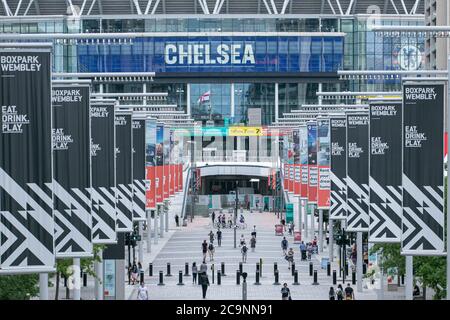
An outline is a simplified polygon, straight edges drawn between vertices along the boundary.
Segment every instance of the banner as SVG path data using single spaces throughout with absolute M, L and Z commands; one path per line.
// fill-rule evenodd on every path
M 228 130 L 228 135 L 231 136 L 255 136 L 255 137 L 259 136 L 263 136 L 263 128 L 261 127 L 242 127 L 236 126 L 238 127 L 229 127 Z
M 156 119 L 147 119 L 146 122 L 146 209 L 156 209 L 156 169 L 155 171 L 156 165 Z
M 133 135 L 132 139 L 133 143 L 132 153 L 133 161 L 133 185 L 132 183 L 133 191 L 133 221 L 146 221 L 146 214 L 145 210 L 146 202 L 145 191 L 146 193 L 145 182 L 145 130 L 146 128 L 145 119 L 136 119 L 138 118 L 132 120 L 132 129 Z
M 386 103 L 370 103 L 370 166 L 369 187 L 370 191 L 369 198 L 369 216 L 370 220 L 369 231 L 369 242 L 397 243 L 401 242 L 402 214 L 402 111 L 402 102 L 388 102 Z
M 347 161 L 346 152 L 347 154 L 346 141 L 346 125 L 347 121 L 345 116 L 339 117 L 330 117 L 330 130 L 331 152 L 331 160 L 330 179 L 331 183 L 330 204 L 330 219 L 338 220 L 339 219 L 346 219 L 347 212 L 346 211 L 346 195 Z
M 168 199 L 170 195 L 170 166 L 169 168 L 170 160 L 170 128 L 166 125 L 164 125 L 164 136 L 163 134 L 164 142 L 163 149 L 164 157 L 163 164 L 164 162 L 163 169 L 163 195 L 164 201 Z
M 318 151 L 317 155 L 318 169 L 318 193 L 317 195 L 318 209 L 329 209 L 330 205 L 330 119 L 317 119 L 318 141 Z
M 303 125 L 304 126 L 300 126 L 299 131 L 300 155 L 300 183 L 301 181 L 300 188 L 300 196 L 302 200 L 308 200 L 308 179 L 309 175 L 308 170 L 308 137 L 307 126 Z
M 55 270 L 54 233 L 54 223 L 52 205 L 52 192 L 45 185 L 52 182 L 51 121 L 51 59 L 50 50 L 38 49 L 28 49 L 14 50 L 0 50 L 0 99 L 1 103 L 0 168 L 0 272 L 5 271 L 17 273 L 34 271 L 39 272 L 51 272 Z
M 174 139 L 173 130 L 169 130 L 169 166 L 168 164 L 169 170 L 169 196 L 173 196 L 175 194 L 175 190 L 174 186 L 175 182 L 175 175 L 173 163 L 174 163 Z
M 132 187 L 133 178 L 132 169 L 132 117 L 131 112 L 125 114 L 122 110 L 121 114 L 116 113 L 115 117 L 116 135 L 116 189 L 117 203 L 116 207 L 117 211 L 117 232 L 133 232 L 133 225 L 132 221 L 133 215 L 132 196 L 133 198 Z
M 55 245 L 57 257 L 84 257 L 92 255 L 92 223 L 90 190 L 91 186 L 90 127 L 90 104 L 89 100 L 90 90 L 89 86 L 73 85 L 65 85 L 61 86 L 54 86 L 52 92 L 53 121 L 52 134 L 53 166 L 54 177 L 53 184 L 47 183 L 48 188 L 53 190 L 53 201 L 55 228 Z
M 116 218 L 115 161 L 115 125 L 114 104 L 91 104 L 90 110 L 91 124 L 91 166 L 92 182 L 91 193 L 93 226 L 92 231 L 93 243 L 106 244 L 116 243 Z
M 179 191 L 183 191 L 183 164 L 181 163 L 179 164 L 178 165 L 178 176 L 179 174 L 178 185 L 179 185 L 178 187 Z
M 156 129 L 156 177 L 155 181 L 156 195 L 156 204 L 162 204 L 164 199 L 164 191 L 163 187 L 164 173 L 163 169 L 164 163 L 164 125 L 159 123 L 158 122 Z
M 402 254 L 409 255 L 439 255 L 444 253 L 444 178 L 443 162 L 444 156 L 443 152 L 444 134 L 444 97 L 445 93 L 443 84 L 404 84 L 403 89 L 403 174 L 402 178 L 403 200 Z
M 347 202 L 347 231 L 352 232 L 367 232 L 369 227 L 369 190 L 368 186 L 369 174 L 369 115 L 364 113 L 347 114 Z
M 293 151 L 294 173 L 294 185 L 293 189 L 294 195 L 299 196 L 300 196 L 301 181 L 300 180 L 300 143 L 299 130 L 298 128 L 293 130 Z
M 284 190 L 286 190 L 287 192 L 289 185 L 289 179 L 288 181 L 289 175 L 289 166 L 286 162 L 282 165 L 284 166 L 283 175 L 283 184 Z M 287 159 L 284 160 L 287 161 Z
M 307 126 L 308 146 L 308 204 L 316 204 L 317 202 L 318 173 L 317 158 L 317 122 L 308 122 Z

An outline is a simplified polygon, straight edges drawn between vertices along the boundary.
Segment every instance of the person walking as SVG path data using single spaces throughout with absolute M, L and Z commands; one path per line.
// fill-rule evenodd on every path
M 197 262 L 193 262 L 192 267 L 193 284 L 197 284 L 197 279 L 198 269 L 196 263 Z
M 200 268 L 199 273 L 203 273 L 207 274 L 208 267 L 207 266 L 206 262 L 205 262 L 201 264 Z
M 211 230 L 209 234 L 210 242 L 213 243 L 214 239 L 214 234 L 212 230 Z
M 179 217 L 177 213 L 175 216 L 176 227 L 179 227 Z
M 208 287 L 210 283 L 209 282 L 208 275 L 205 273 L 207 272 L 201 272 L 199 275 L 199 284 L 201 285 L 202 289 L 202 295 L 203 299 L 206 299 L 206 295 Z
M 242 257 L 242 262 L 245 263 L 246 263 L 247 259 L 247 253 L 248 249 L 245 243 L 245 241 L 241 249 Z
M 344 292 L 341 284 L 339 284 L 337 290 L 336 289 L 336 294 L 337 300 L 343 300 L 344 298 Z
M 203 263 L 205 263 L 206 259 L 207 252 L 208 246 L 207 242 L 205 239 L 202 244 L 202 249 L 203 259 Z
M 293 262 L 294 260 L 294 252 L 292 248 L 290 248 L 286 255 L 286 260 L 287 260 L 289 265 L 288 268 L 290 271 Z
M 285 257 L 287 253 L 288 243 L 288 242 L 284 236 L 283 239 L 281 242 L 281 246 L 283 253 L 283 254 Z
M 210 260 L 211 261 L 215 260 L 214 259 L 214 253 L 215 249 L 213 244 L 211 241 L 209 245 L 208 244 L 208 249 Z
M 335 291 L 333 287 L 330 287 L 329 294 L 329 300 L 336 300 L 336 295 Z
M 132 285 L 135 285 L 136 282 L 138 277 L 138 271 L 139 273 L 138 267 L 136 263 L 136 261 L 134 261 L 131 269 L 132 283 Z
M 222 233 L 222 232 L 219 227 L 216 233 L 218 244 L 219 247 L 221 247 Z
M 215 219 L 215 212 L 213 211 L 211 215 L 212 221 L 212 225 L 214 225 Z
M 256 244 L 256 236 L 252 236 L 251 241 L 250 239 L 250 243 L 252 251 L 253 252 L 255 252 Z
M 243 234 L 241 234 L 240 241 L 240 247 L 242 247 L 245 243 L 245 238 Z
M 256 225 L 253 226 L 253 231 L 251 232 L 251 236 L 255 238 L 256 240 Z
M 140 261 L 139 263 L 138 261 L 139 280 L 139 281 L 141 284 L 144 280 L 144 274 L 145 272 Z
M 287 283 L 284 283 L 282 288 L 281 290 L 282 300 L 292 300 L 290 292 L 290 290 L 287 285 Z
M 138 287 L 137 299 L 140 300 L 148 300 L 148 290 L 143 281 L 142 281 L 139 288 Z
M 355 300 L 354 290 L 353 289 L 350 285 L 350 283 L 348 283 L 346 288 L 345 289 L 345 300 Z
M 299 247 L 301 254 L 301 260 L 304 261 L 305 261 L 307 257 L 306 254 L 306 246 L 303 241 L 302 241 L 299 246 Z
M 283 226 L 283 230 L 286 231 L 286 223 L 285 219 L 281 219 L 281 223 Z

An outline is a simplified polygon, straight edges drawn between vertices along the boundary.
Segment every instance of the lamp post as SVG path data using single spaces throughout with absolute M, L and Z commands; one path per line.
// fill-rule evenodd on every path
M 237 246 L 237 231 L 236 229 L 237 223 L 238 203 L 239 202 L 238 197 L 238 181 L 236 181 L 235 198 L 235 205 L 234 222 L 234 248 L 238 247 Z
M 190 150 L 191 154 L 191 181 L 190 185 L 191 189 L 191 193 L 190 218 L 191 223 L 193 220 L 194 211 L 195 191 L 195 180 L 194 182 L 195 176 L 195 162 L 194 147 L 195 141 L 193 141 L 194 136 L 191 136 L 191 141 L 186 141 L 191 144 L 189 145 L 191 146 Z

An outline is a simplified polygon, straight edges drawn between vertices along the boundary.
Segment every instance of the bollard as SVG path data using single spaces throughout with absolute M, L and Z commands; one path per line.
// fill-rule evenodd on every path
M 171 275 L 172 277 L 171 272 L 171 267 L 170 263 L 167 263 L 167 271 L 166 276 L 170 277 Z
M 405 277 L 404 273 L 401 277 L 401 284 L 404 285 L 405 283 Z
M 349 274 L 349 266 L 347 262 L 345 265 L 345 276 L 348 276 Z
M 260 272 L 258 271 L 256 271 L 256 275 L 255 276 L 256 280 L 254 284 L 255 285 L 261 285 L 260 280 Z
M 219 270 L 217 270 L 217 285 L 221 285 L 221 271 Z
M 272 284 L 275 285 L 280 285 L 279 280 L 279 274 L 278 270 L 275 270 L 274 274 L 275 280 L 276 281 Z
M 317 270 L 314 270 L 314 274 L 313 281 L 315 281 L 311 284 L 314 285 L 319 285 L 318 281 L 317 280 Z
M 239 262 L 239 272 L 242 273 L 243 273 L 243 263 L 241 262 Z
M 184 276 L 189 276 L 189 264 L 187 261 L 185 264 L 185 272 Z
M 142 272 L 144 271 L 140 272 L 140 284 L 144 282 L 144 272 Z
M 300 283 L 298 281 L 298 270 L 295 270 L 294 275 L 294 281 L 293 285 L 299 285 Z
M 274 275 L 278 269 L 277 262 L 274 262 Z
M 336 270 L 333 270 L 333 285 L 336 285 L 337 283 L 337 275 Z
M 291 269 L 292 273 L 292 276 L 294 276 L 295 272 L 295 262 L 292 262 L 292 269 L 291 267 L 292 271 Z
M 311 261 L 309 264 L 309 275 L 312 276 L 313 276 L 313 264 Z
M 240 271 L 238 270 L 236 270 L 236 284 L 239 285 L 240 285 Z
M 67 287 L 67 278 L 68 277 L 64 276 L 64 287 Z
M 221 264 L 221 276 L 226 276 L 225 271 L 225 264 L 223 261 Z
M 163 276 L 163 271 L 159 271 L 159 281 L 158 285 L 161 286 L 163 286 L 164 285 L 163 280 L 164 274 Z
M 263 267 L 263 261 L 261 257 L 260 260 L 260 277 L 264 276 L 263 275 L 263 271 L 262 273 L 263 269 L 262 271 Z
M 260 271 L 260 265 L 258 261 L 256 264 L 256 271 Z
M 367 272 L 367 266 L 364 262 L 363 267 L 363 274 L 365 275 Z
M 356 275 L 355 271 L 352 271 L 352 285 L 355 285 L 356 283 Z
M 329 261 L 327 264 L 327 276 L 330 276 L 331 274 L 331 264 Z
M 87 273 L 83 273 L 83 286 L 86 287 L 87 287 Z
M 152 277 L 153 275 L 153 264 L 151 263 L 149 263 L 149 277 Z
M 179 274 L 179 281 L 177 285 L 184 285 L 183 280 L 183 273 L 180 269 Z

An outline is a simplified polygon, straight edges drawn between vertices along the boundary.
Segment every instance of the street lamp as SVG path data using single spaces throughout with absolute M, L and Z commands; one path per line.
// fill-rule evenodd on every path
M 191 153 L 191 201 L 190 211 L 191 215 L 191 222 L 193 221 L 194 211 L 195 191 L 194 193 L 195 187 L 194 179 L 195 177 L 195 159 L 194 150 L 195 141 L 192 141 L 193 137 L 191 137 L 191 141 L 187 141 L 187 143 L 189 143 L 191 147 L 190 149 Z

